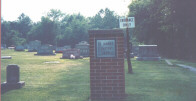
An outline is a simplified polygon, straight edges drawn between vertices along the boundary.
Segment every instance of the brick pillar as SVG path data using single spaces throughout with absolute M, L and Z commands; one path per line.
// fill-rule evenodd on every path
M 125 83 L 124 64 L 124 38 L 123 31 L 118 29 L 114 29 L 116 30 L 89 30 L 89 34 L 90 52 L 90 78 L 91 100 L 99 100 L 105 99 L 103 100 L 112 99 L 123 99 L 125 96 Z M 106 45 L 100 48 L 99 42 L 103 41 L 102 42 L 101 44 Z M 110 40 L 111 42 L 106 42 L 104 43 L 103 40 Z M 115 53 L 110 51 L 114 49 Z M 112 42 L 115 42 L 115 46 Z M 116 47 L 114 48 L 112 46 L 112 45 Z

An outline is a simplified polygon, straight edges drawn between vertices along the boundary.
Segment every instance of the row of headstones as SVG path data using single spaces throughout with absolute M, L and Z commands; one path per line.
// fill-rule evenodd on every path
M 78 55 L 78 52 L 81 56 L 86 57 L 90 56 L 89 55 L 89 44 L 85 41 L 80 42 L 80 43 L 75 45 L 75 49 L 72 49 L 71 46 L 67 46 L 69 45 L 62 47 L 57 47 L 47 44 L 41 45 L 41 42 L 37 40 L 33 41 L 31 41 L 28 46 L 28 48 L 27 46 L 28 52 L 37 52 L 36 56 L 37 55 L 55 55 L 56 52 L 57 53 L 63 53 L 65 50 L 65 55 L 66 53 L 70 53 L 69 51 L 73 51 L 72 53 L 76 53 L 73 55 Z M 21 45 L 17 46 L 15 48 L 16 51 L 24 51 L 25 47 Z M 53 54 L 53 50 L 55 50 L 55 53 L 54 52 Z
M 55 53 L 58 53 L 62 53 L 65 55 L 62 57 L 67 57 L 68 54 L 72 54 L 77 57 L 81 56 L 88 57 L 89 55 L 89 44 L 87 42 L 83 41 L 78 44 L 75 45 L 75 49 L 71 49 L 71 47 L 69 46 L 60 47 L 56 47 L 56 49 L 52 45 L 44 44 L 46 45 L 41 45 L 41 42 L 37 40 L 33 41 L 32 41 L 29 43 L 28 50 L 30 52 L 34 51 L 35 53 L 37 50 L 37 55 L 55 55 Z M 131 57 L 132 57 L 136 56 L 137 58 L 135 59 L 140 60 L 159 60 L 161 59 L 158 53 L 157 46 L 158 45 L 141 45 L 137 46 L 133 46 L 132 49 Z M 18 51 L 24 51 L 24 46 L 16 46 L 15 50 Z M 55 49 L 55 52 L 54 54 L 53 51 Z M 125 56 L 126 58 L 126 55 Z

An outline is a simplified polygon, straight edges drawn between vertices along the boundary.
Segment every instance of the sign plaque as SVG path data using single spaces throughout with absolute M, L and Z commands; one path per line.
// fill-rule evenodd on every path
M 119 24 L 120 28 L 128 28 L 126 27 L 131 28 L 135 28 L 135 18 L 133 17 L 127 17 L 129 18 L 121 17 L 123 18 L 119 18 Z
M 113 38 L 113 40 L 96 40 L 96 48 L 97 46 L 96 55 L 99 59 L 100 58 L 115 57 L 116 57 L 116 42 Z

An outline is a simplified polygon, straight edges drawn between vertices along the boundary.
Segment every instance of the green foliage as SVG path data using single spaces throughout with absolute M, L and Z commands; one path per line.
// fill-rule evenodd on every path
M 28 35 L 27 34 L 30 30 L 32 27 L 32 23 L 29 17 L 22 13 L 18 18 L 18 20 L 16 21 L 10 22 L 2 20 L 1 24 L 2 28 L 2 33 L 1 35 L 2 39 L 2 43 L 8 45 L 6 46 L 15 45 L 21 45 L 25 43 L 26 43 Z
M 18 22 L 17 26 L 18 26 L 17 30 L 21 33 L 21 36 L 19 37 L 26 38 L 27 38 L 27 33 L 31 30 L 32 26 L 32 23 L 30 18 L 23 13 L 18 17 L 18 19 L 17 24 Z
M 84 40 L 87 41 L 88 41 L 88 32 L 87 32 L 89 27 L 88 22 L 88 20 L 83 17 L 83 16 L 79 14 L 75 14 L 70 16 L 69 15 L 65 16 L 62 20 L 62 22 L 61 27 L 60 25 L 62 32 L 61 30 L 61 34 L 57 35 L 58 40 L 57 41 L 59 46 L 62 46 L 66 44 L 69 45 L 73 46 L 72 47 L 79 42 Z
M 55 9 L 51 9 L 48 13 L 47 15 L 50 19 L 51 17 L 51 20 L 55 21 L 59 21 L 60 18 L 63 17 L 64 14 L 59 10 Z
M 91 29 L 109 29 L 118 28 L 118 15 L 116 15 L 114 11 L 112 11 L 107 8 L 105 10 L 101 9 L 95 16 L 86 18 L 80 14 L 77 14 L 67 15 L 59 10 L 55 9 L 51 9 L 47 14 L 47 15 L 42 17 L 40 22 L 32 23 L 31 19 L 26 15 L 23 13 L 19 16 L 17 21 L 7 22 L 2 19 L 2 43 L 7 44 L 7 47 L 8 46 L 14 43 L 21 44 L 25 42 L 27 42 L 35 40 L 39 40 L 44 44 L 50 44 L 58 46 L 71 45 L 72 47 L 81 41 L 88 41 L 88 30 Z M 12 41 L 6 41 L 12 39 L 8 37 L 11 35 L 9 34 L 11 30 L 18 32 L 16 36 L 19 38 L 14 37 Z M 18 42 L 13 42 L 13 41 L 17 41 Z
M 195 6 L 193 5 L 195 1 L 193 0 L 183 1 L 185 0 L 134 0 L 129 6 L 129 16 L 134 16 L 136 19 L 136 27 L 134 31 L 134 36 L 135 34 L 138 40 L 138 41 L 147 44 L 156 44 L 159 46 L 159 50 L 162 55 L 167 57 L 183 59 L 196 60 L 196 55 L 195 53 L 196 49 L 196 45 L 193 44 L 196 43 L 196 38 L 195 34 L 196 30 L 193 26 L 195 26 L 196 20 L 195 18 L 196 14 Z
M 107 8 L 105 10 L 101 9 L 94 17 L 90 18 L 90 22 L 92 30 L 93 29 L 109 29 L 118 28 L 118 19 L 119 15 L 118 17 L 114 12 L 115 11 L 112 11 Z

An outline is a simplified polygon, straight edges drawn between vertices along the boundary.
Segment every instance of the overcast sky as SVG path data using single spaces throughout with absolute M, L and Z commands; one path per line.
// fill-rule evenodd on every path
M 41 20 L 41 16 L 45 16 L 50 9 L 59 9 L 64 13 L 68 14 L 79 13 L 87 17 L 89 16 L 93 16 L 101 9 L 109 8 L 109 9 L 114 11 L 119 15 L 124 15 L 128 13 L 128 6 L 131 2 L 131 0 L 1 0 L 2 3 L 1 8 L 2 6 L 2 11 L 1 9 L 3 19 L 7 21 L 12 21 L 17 20 L 18 16 L 22 13 L 26 14 L 28 16 L 35 22 L 39 21 Z

